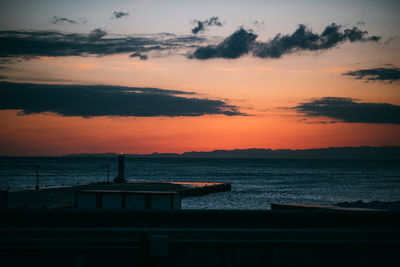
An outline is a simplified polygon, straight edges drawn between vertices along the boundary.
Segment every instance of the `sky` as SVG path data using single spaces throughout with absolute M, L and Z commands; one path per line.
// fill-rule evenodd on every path
M 205 151 L 220 149 L 268 148 L 275 149 L 300 149 L 351 146 L 400 146 L 400 3 L 396 1 L 341 0 L 333 1 L 153 1 L 113 1 L 1 0 L 0 5 L 0 156 L 55 156 L 74 153 L 135 153 Z

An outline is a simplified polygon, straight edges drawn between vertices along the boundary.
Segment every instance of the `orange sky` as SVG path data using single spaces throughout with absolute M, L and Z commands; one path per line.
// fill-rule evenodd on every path
M 370 145 L 374 146 L 393 145 L 399 145 L 400 127 L 396 125 L 363 124 L 359 123 L 309 124 L 297 121 L 298 117 L 265 116 L 239 117 L 229 117 L 222 115 L 212 115 L 190 118 L 120 118 L 98 117 L 94 118 L 68 117 L 62 117 L 46 114 L 18 116 L 15 111 L 1 111 L 0 116 L 3 126 L 0 130 L 0 151 L 5 155 L 60 155 L 68 153 L 95 153 L 112 152 L 141 153 L 164 152 L 207 151 L 215 149 L 256 148 L 288 148 L 297 149 L 336 146 L 351 146 Z
M 102 84 L 139 87 L 147 87 L 194 92 L 194 97 L 221 100 L 238 107 L 246 116 L 207 115 L 196 117 L 67 117 L 47 113 L 28 115 L 19 115 L 17 110 L 0 110 L 0 156 L 20 156 L 61 155 L 69 153 L 93 153 L 114 152 L 136 153 L 202 151 L 218 149 L 253 148 L 287 148 L 296 149 L 338 146 L 400 146 L 400 125 L 380 123 L 322 123 L 333 120 L 328 118 L 306 118 L 291 108 L 301 103 L 324 97 L 347 97 L 362 102 L 400 105 L 400 82 L 367 82 L 342 74 L 349 71 L 388 66 L 400 67 L 400 41 L 388 33 L 376 18 L 369 26 L 379 36 L 381 28 L 385 39 L 380 42 L 347 42 L 328 50 L 288 53 L 277 59 L 256 57 L 248 55 L 235 59 L 216 59 L 202 60 L 190 59 L 183 53 L 165 55 L 149 52 L 149 59 L 130 58 L 128 53 L 103 56 L 81 56 L 37 57 L 8 64 L 6 68 L 0 67 L 0 79 L 12 82 L 71 84 Z M 272 32 L 289 34 L 287 25 L 277 30 L 271 28 L 267 20 L 262 36 L 266 42 L 265 36 L 273 37 Z M 240 27 L 227 20 L 229 32 Z M 294 18 L 290 18 L 291 29 L 295 28 Z M 217 33 L 227 35 L 228 30 Z M 117 25 L 114 20 L 109 25 Z M 72 29 L 77 25 L 67 25 Z M 105 21 L 111 21 L 108 16 Z M 382 18 L 383 14 L 375 17 Z M 368 8 L 368 12 L 375 11 Z M 235 17 L 236 13 L 229 16 Z
M 320 55 L 295 55 L 279 60 L 264 61 L 247 57 L 236 61 L 228 60 L 216 60 L 212 62 L 195 62 L 176 56 L 174 60 L 162 58 L 145 61 L 133 60 L 123 55 L 104 57 L 91 57 L 43 58 L 21 63 L 14 73 L 10 71 L 8 75 L 16 77 L 22 68 L 24 77 L 56 77 L 74 82 L 81 81 L 88 83 L 104 83 L 120 85 L 153 87 L 197 92 L 199 96 L 214 99 L 228 99 L 229 103 L 239 106 L 251 116 L 238 116 L 210 115 L 199 117 L 156 117 L 152 118 L 118 117 L 97 117 L 93 118 L 65 117 L 52 114 L 26 115 L 20 116 L 15 110 L 0 111 L 0 154 L 5 155 L 60 155 L 68 153 L 91 153 L 114 152 L 136 153 L 173 152 L 181 153 L 186 151 L 201 150 L 248 148 L 288 148 L 297 149 L 335 146 L 386 145 L 400 145 L 400 126 L 388 124 L 339 123 L 331 124 L 308 123 L 300 121 L 303 117 L 292 110 L 282 109 L 313 98 L 327 96 L 350 97 L 372 102 L 387 102 L 400 105 L 399 84 L 368 83 L 343 76 L 342 72 L 354 69 L 354 64 L 341 64 L 336 57 L 338 51 L 330 51 Z M 342 48 L 346 51 L 355 48 L 350 46 Z

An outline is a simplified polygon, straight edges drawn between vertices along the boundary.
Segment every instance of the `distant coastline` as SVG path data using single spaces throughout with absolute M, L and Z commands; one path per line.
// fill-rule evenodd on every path
M 379 147 L 361 146 L 359 147 L 336 147 L 309 149 L 301 149 L 297 150 L 287 149 L 275 149 L 277 150 L 258 148 L 226 150 L 200 151 L 185 152 L 181 154 L 177 153 L 157 153 L 157 152 L 149 154 L 126 154 L 127 157 L 136 158 L 247 158 L 270 159 L 371 159 L 400 160 L 400 146 L 385 146 Z M 81 154 L 67 154 L 63 157 L 115 157 L 119 155 L 116 153 L 85 153 Z

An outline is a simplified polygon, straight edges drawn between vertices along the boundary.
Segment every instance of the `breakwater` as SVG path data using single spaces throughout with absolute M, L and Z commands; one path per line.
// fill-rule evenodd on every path
M 231 191 L 231 184 L 229 183 L 191 183 L 189 184 L 193 186 L 191 187 L 184 187 L 178 191 L 182 197 L 197 196 L 201 196 L 209 194 L 227 191 Z M 180 182 L 179 184 L 185 185 L 185 183 Z

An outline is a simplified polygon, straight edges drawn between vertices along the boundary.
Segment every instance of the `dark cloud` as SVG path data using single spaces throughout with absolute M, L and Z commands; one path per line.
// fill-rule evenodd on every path
M 279 58 L 285 54 L 306 50 L 311 51 L 315 51 L 326 50 L 337 46 L 346 41 L 352 42 L 361 41 L 377 41 L 381 38 L 377 36 L 368 37 L 368 31 L 362 31 L 356 27 L 349 29 L 341 30 L 342 26 L 332 23 L 326 27 L 321 34 L 314 33 L 304 25 L 300 24 L 294 33 L 287 35 L 278 34 L 272 39 L 267 42 L 258 42 L 255 40 L 257 36 L 251 32 L 241 29 L 235 32 L 221 43 L 213 46 L 199 47 L 189 58 L 206 59 L 219 57 L 224 58 L 236 58 L 251 51 L 254 56 L 262 58 Z M 230 54 L 220 53 L 221 49 L 223 52 L 229 43 L 229 51 L 246 51 L 233 57 Z M 230 40 L 235 40 L 235 42 L 230 42 Z
M 66 23 L 77 24 L 79 23 L 84 24 L 88 21 L 84 18 L 80 18 L 77 20 L 75 20 L 69 19 L 65 17 L 53 16 L 50 21 L 53 24 L 61 24 Z
M 50 77 L 46 76 L 34 77 L 27 77 L 29 76 L 23 77 L 11 75 L 5 75 L 0 78 L 2 80 L 6 82 L 14 82 L 23 83 L 21 82 L 30 83 L 68 83 L 70 84 L 74 82 L 78 83 L 82 81 L 78 80 L 64 79 Z
M 314 33 L 304 25 L 300 24 L 294 33 L 290 35 L 284 35 L 278 34 L 271 40 L 267 42 L 258 42 L 254 44 L 253 54 L 258 57 L 265 58 L 279 58 L 284 54 L 305 50 L 313 51 L 326 50 L 337 46 L 346 41 L 354 42 L 359 41 L 377 41 L 381 38 L 376 36 L 367 37 L 368 33 L 367 31 L 362 31 L 356 27 L 342 31 L 341 30 L 341 26 L 334 23 L 327 26 L 321 34 Z
M 58 24 L 66 22 L 68 23 L 75 24 L 77 23 L 77 21 L 63 17 L 55 16 L 53 16 L 51 20 L 51 23 L 54 24 Z
M 212 26 L 221 26 L 223 25 L 219 18 L 215 16 L 214 16 L 210 18 L 210 19 L 202 21 L 198 20 L 193 21 L 198 24 L 191 30 L 193 34 L 196 34 L 200 32 L 203 32 L 207 27 Z
M 100 40 L 101 38 L 107 35 L 107 33 L 103 30 L 99 28 L 92 30 L 89 35 L 88 38 L 89 41 L 92 42 Z
M 194 51 L 195 52 L 188 57 L 193 58 L 200 59 L 221 58 L 228 58 L 233 59 L 238 58 L 243 55 L 248 53 L 250 49 L 251 45 L 258 36 L 241 28 L 228 37 L 219 44 L 217 45 L 211 45 L 203 47 L 200 47 Z
M 301 122 L 308 124 L 331 124 L 338 123 L 338 121 L 311 121 L 307 119 L 303 118 L 304 119 L 300 119 L 296 121 Z
M 380 68 L 364 69 L 343 73 L 343 75 L 353 76 L 357 79 L 364 79 L 368 81 L 380 81 L 392 83 L 393 82 L 400 80 L 400 69 L 398 68 L 393 67 L 391 68 Z
M 22 61 L 23 60 L 11 58 L 0 58 L 0 64 L 14 64 L 14 63 Z
M 0 31 L 0 58 L 31 58 L 39 56 L 73 56 L 96 55 L 108 55 L 125 53 L 129 53 L 170 50 L 177 49 L 187 49 L 193 46 L 198 47 L 200 43 L 206 40 L 203 38 L 192 36 L 178 36 L 171 34 L 165 34 L 140 36 L 108 37 L 102 29 L 97 29 L 88 34 L 68 34 L 55 31 Z
M 308 117 L 317 117 L 321 116 L 349 123 L 377 123 L 396 124 L 400 124 L 400 106 L 384 103 L 368 103 L 358 102 L 354 99 L 350 98 L 334 97 L 322 97 L 324 98 L 314 99 L 309 102 L 299 104 L 299 105 L 293 108 Z
M 141 59 L 139 60 L 147 60 L 148 58 L 148 56 L 146 55 L 144 55 L 140 53 L 137 52 L 130 55 L 131 58 L 137 57 Z
M 118 11 L 114 11 L 113 14 L 113 18 L 114 18 L 118 19 L 123 17 L 125 16 L 129 16 L 129 13 L 127 12 Z
M 50 112 L 58 114 L 62 116 L 79 116 L 83 117 L 104 116 L 136 116 L 140 117 L 161 116 L 199 116 L 209 114 L 219 114 L 231 116 L 236 115 L 245 115 L 238 111 L 238 107 L 230 105 L 223 101 L 219 100 L 202 99 L 193 97 L 186 97 L 195 93 L 189 92 L 151 88 L 143 88 L 102 85 L 64 85 L 21 83 L 0 82 L 0 110 L 10 109 L 17 110 L 22 110 L 21 114 L 30 114 L 46 112 Z

